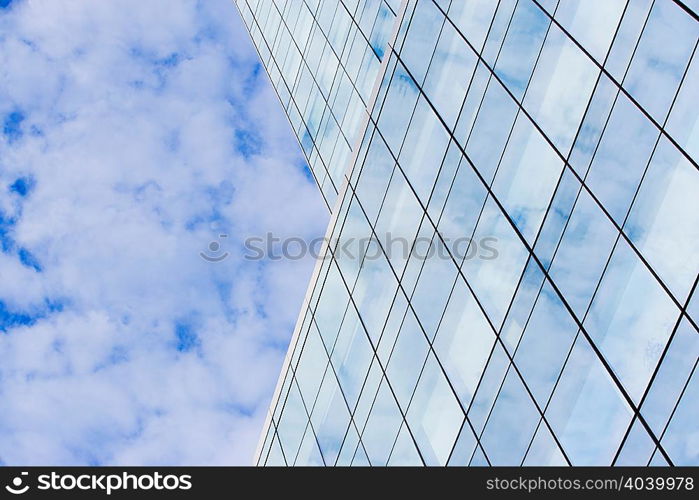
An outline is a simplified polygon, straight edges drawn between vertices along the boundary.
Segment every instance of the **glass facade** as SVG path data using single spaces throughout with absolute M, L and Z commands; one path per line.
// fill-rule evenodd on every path
M 323 258 L 319 259 L 294 335 L 256 459 L 262 465 L 699 465 L 699 293 L 696 289 L 699 270 L 699 0 L 487 0 L 236 1 L 333 214 Z M 343 244 L 362 238 L 373 243 L 348 257 Z M 394 242 L 407 243 L 408 251 L 394 251 Z

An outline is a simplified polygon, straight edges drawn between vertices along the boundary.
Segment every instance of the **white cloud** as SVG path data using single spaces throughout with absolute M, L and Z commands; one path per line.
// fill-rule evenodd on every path
M 269 231 L 311 238 L 322 234 L 328 217 L 317 191 L 300 170 L 301 157 L 275 96 L 262 71 L 255 77 L 256 55 L 231 0 L 160 0 L 111 2 L 28 0 L 15 2 L 0 16 L 0 121 L 13 112 L 22 112 L 21 139 L 12 141 L 0 128 L 0 235 L 14 246 L 0 254 L 0 299 L 7 311 L 28 316 L 0 334 L 0 459 L 7 464 L 249 464 L 313 263 L 284 261 L 262 264 L 241 259 L 239 245 L 244 237 Z M 221 232 L 231 235 L 221 245 L 234 256 L 217 265 L 205 262 L 198 256 Z M 236 145 L 236 130 L 259 136 L 259 154 L 245 156 Z M 194 336 L 189 350 L 177 351 L 176 324 L 186 324 Z M 8 188 L 19 176 L 34 179 L 34 187 L 25 198 Z M 29 251 L 41 265 L 41 273 L 21 263 L 19 249 Z

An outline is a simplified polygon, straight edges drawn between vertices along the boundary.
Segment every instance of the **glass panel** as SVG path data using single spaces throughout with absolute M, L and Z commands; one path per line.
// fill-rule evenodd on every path
M 495 343 L 485 370 L 481 372 L 481 376 L 476 393 L 467 413 L 468 418 L 472 425 L 476 433 L 481 433 L 499 390 L 505 377 L 510 362 L 499 343 Z
M 699 171 L 687 161 L 667 139 L 662 138 L 656 150 L 626 223 L 623 228 L 631 240 L 681 303 L 685 302 L 699 270 L 699 253 L 696 246 L 699 241 Z
M 514 359 L 515 363 L 519 368 L 523 378 L 540 407 L 545 407 L 567 357 L 578 330 L 577 326 L 548 282 L 545 282 L 528 323 Z
M 529 81 L 551 20 L 542 10 L 529 0 L 523 0 L 518 2 L 495 66 L 495 72 L 514 95 L 517 99 L 521 100 Z
M 550 268 L 550 275 L 564 297 L 579 319 L 583 318 L 614 246 L 618 232 L 584 189 L 580 194 Z
M 418 83 L 423 82 L 445 18 L 436 5 L 431 1 L 417 2 L 403 46 L 401 50 L 400 57 L 405 63 L 410 72 Z
M 284 458 L 278 437 L 275 435 L 269 454 L 264 465 L 269 466 L 288 466 Z
M 626 76 L 623 85 L 638 102 L 645 109 L 660 123 L 664 121 L 697 41 L 699 30 L 699 24 L 685 13 L 681 7 L 672 1 L 658 1 L 655 2 Z
M 491 352 L 495 337 L 483 314 L 462 279 L 458 278 L 448 304 L 433 345 L 435 351 L 445 369 L 451 383 L 464 407 L 468 407 L 474 394 Z
M 424 368 L 406 416 L 408 422 L 427 465 L 446 465 L 448 459 L 464 418 L 464 415 L 434 356 L 430 354 Z
M 573 465 L 610 465 L 631 420 L 632 412 L 584 337 L 579 336 L 557 386 L 545 416 Z
M 587 331 L 611 366 L 632 399 L 637 403 L 646 388 L 679 314 L 674 304 L 624 241 L 620 239 L 609 264 L 584 324 Z
M 585 56 L 562 31 L 553 25 L 550 29 L 524 101 L 524 106 L 554 144 L 563 155 L 567 156 L 591 95 L 599 72 L 590 59 Z
M 429 347 L 422 331 L 414 315 L 410 310 L 405 318 L 388 365 L 386 369 L 386 374 L 390 381 L 397 399 L 403 409 L 407 408 L 417 382 L 422 367 L 425 362 Z
M 360 322 L 354 307 L 350 306 L 347 311 L 331 357 L 332 363 L 336 371 L 338 379 L 349 405 L 353 409 L 358 399 L 365 377 L 370 365 L 373 354 L 363 327 Z
M 488 184 L 492 181 L 501 153 L 504 148 L 517 112 L 516 102 L 508 95 L 503 87 L 495 79 L 491 79 L 476 119 L 466 147 L 466 155 L 475 166 Z
M 559 3 L 555 17 L 568 32 L 585 47 L 598 62 L 603 63 L 626 5 L 626 0 L 566 0 Z
M 616 222 L 622 224 L 660 133 L 625 96 L 620 94 L 615 105 L 587 177 L 587 184 Z
M 528 253 L 508 222 L 493 201 L 489 197 L 474 236 L 474 241 L 481 242 L 485 238 L 494 238 L 493 246 L 498 254 L 492 259 L 473 258 L 465 260 L 462 269 L 464 274 L 494 325 L 499 328 L 507 309 L 527 260 Z
M 402 65 L 397 64 L 378 122 L 379 127 L 387 144 L 396 157 L 398 154 L 417 100 L 419 91 L 415 83 L 405 70 Z
M 476 51 L 480 51 L 483 46 L 487 32 L 498 4 L 489 0 L 473 0 L 471 1 L 452 1 L 449 7 L 448 16 L 455 24 L 461 32 L 469 41 Z
M 469 464 L 476 445 L 476 438 L 472 431 L 468 421 L 464 421 L 458 438 L 456 442 L 448 463 L 449 466 L 465 466 Z
M 395 162 L 385 143 L 379 134 L 375 133 L 371 141 L 367 155 L 362 168 L 356 191 L 369 220 L 373 223 L 375 222 L 389 182 L 394 168 Z
M 374 252 L 375 257 L 369 254 L 371 248 L 367 253 L 354 290 L 352 294 L 359 314 L 373 344 L 377 344 L 385 321 L 389 311 L 398 284 L 383 254 L 378 251 Z
M 450 23 L 445 23 L 430 66 L 424 86 L 424 91 L 450 129 L 453 129 L 472 74 L 478 58 Z
M 526 455 L 523 466 L 563 466 L 568 465 L 563 454 L 554 439 L 548 427 L 542 421 Z
M 551 200 L 563 168 L 563 162 L 525 115 L 520 114 L 516 122 L 493 184 L 493 192 L 503 205 L 519 230 L 532 247 Z
M 325 464 L 314 435 L 311 426 L 307 426 L 305 434 L 294 465 L 299 466 L 323 466 Z
M 693 375 L 685 389 L 664 436 L 661 443 L 675 465 L 682 466 L 697 465 L 699 461 L 699 448 L 696 443 L 699 438 L 699 400 L 699 372 L 695 363 Z
M 446 131 L 423 96 L 421 96 L 416 107 L 405 141 L 398 160 L 406 177 L 422 202 L 426 206 L 436 178 L 445 155 L 449 137 Z
M 508 351 L 513 355 L 520 340 L 522 334 L 531 314 L 535 301 L 539 294 L 544 279 L 544 275 L 539 266 L 532 258 L 530 258 L 525 269 L 516 294 L 507 315 L 500 332 L 500 337 Z
M 370 462 L 374 466 L 386 465 L 392 448 L 403 420 L 394 398 L 385 379 L 383 379 L 361 438 Z
M 699 161 L 699 108 L 695 105 L 699 100 L 699 56 L 695 53 L 679 92 L 665 128 L 677 142 L 695 161 Z
M 631 429 L 626 439 L 617 459 L 614 465 L 621 466 L 646 466 L 648 463 L 655 448 L 655 444 L 646 431 L 638 419 L 635 419 Z
M 541 416 L 526 391 L 514 369 L 510 369 L 498 396 L 481 438 L 481 443 L 492 465 L 520 465 Z
M 647 18 L 654 0 L 638 0 L 627 2 L 626 10 L 612 45 L 605 67 L 618 82 L 622 81 L 628 66 L 642 29 Z
M 342 279 L 336 265 L 331 265 L 321 293 L 320 294 L 319 302 L 314 315 L 315 321 L 324 343 L 329 352 L 332 349 L 342 320 L 343 314 L 349 300 L 349 295 Z
M 293 463 L 301 443 L 308 420 L 308 417 L 296 383 L 293 383 L 290 388 L 280 420 L 277 425 L 277 431 L 284 455 L 289 463 Z
M 699 356 L 699 334 L 685 318 L 679 326 L 672 339 L 671 343 L 641 408 L 641 412 L 649 426 L 657 436 L 661 435 Z
M 328 363 L 327 354 L 316 328 L 311 327 L 308 333 L 299 361 L 298 365 L 295 370 L 296 375 L 296 379 L 304 401 L 310 411 L 315 400 L 326 367 Z
M 415 466 L 424 465 L 416 448 L 405 422 L 402 426 L 388 462 L 388 466 Z
M 340 451 L 350 420 L 349 412 L 342 393 L 332 370 L 328 370 L 321 386 L 316 403 L 311 414 L 311 422 L 316 433 L 318 444 L 324 460 L 329 465 L 334 465 Z
M 353 424 L 351 424 L 345 437 L 337 461 L 335 465 L 340 466 L 350 466 L 359 442 L 359 436 Z

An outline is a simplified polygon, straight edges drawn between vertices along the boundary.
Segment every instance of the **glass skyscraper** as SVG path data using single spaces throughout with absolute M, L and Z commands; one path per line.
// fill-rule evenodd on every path
M 699 465 L 699 293 L 696 289 L 699 265 L 699 0 L 236 0 L 238 6 L 332 215 L 321 256 L 318 260 L 280 378 L 256 459 L 259 465 Z

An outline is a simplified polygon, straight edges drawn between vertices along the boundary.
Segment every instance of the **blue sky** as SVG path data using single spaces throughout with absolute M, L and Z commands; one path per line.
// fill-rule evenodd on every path
M 0 0 L 0 464 L 246 464 L 250 461 L 312 268 L 312 260 L 251 262 L 242 258 L 242 240 L 255 235 L 299 236 L 310 239 L 323 234 L 328 217 L 279 106 L 231 0 L 123 0 L 119 2 L 32 0 Z M 215 239 L 230 257 L 214 265 L 200 256 Z

